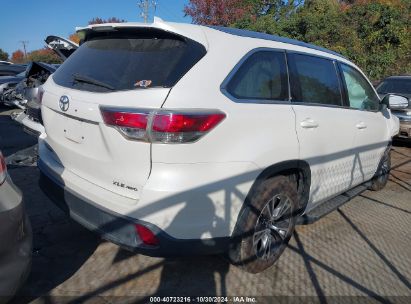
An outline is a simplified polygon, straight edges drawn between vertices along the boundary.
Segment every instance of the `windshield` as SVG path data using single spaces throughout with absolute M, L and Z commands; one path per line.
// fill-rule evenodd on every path
M 394 93 L 401 94 L 411 94 L 411 78 L 409 79 L 388 79 L 384 81 L 378 86 L 377 91 L 380 94 Z
M 154 87 L 171 87 L 196 63 L 205 55 L 205 48 L 199 43 L 157 30 L 132 30 L 128 29 L 115 32 L 95 33 L 72 54 L 53 75 L 54 81 L 60 85 L 80 90 L 100 92 L 138 89 Z M 95 84 L 105 84 L 104 86 Z

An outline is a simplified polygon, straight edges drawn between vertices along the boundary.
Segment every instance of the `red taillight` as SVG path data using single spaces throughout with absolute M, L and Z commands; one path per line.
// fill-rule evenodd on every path
M 179 114 L 169 113 L 167 114 L 159 114 L 155 115 L 153 122 L 152 130 L 158 132 L 174 133 L 181 132 L 206 132 L 210 130 L 216 126 L 219 122 L 225 118 L 225 115 L 221 113 L 217 114 Z
M 157 246 L 159 243 L 158 239 L 156 237 L 153 232 L 146 227 L 142 225 L 138 224 L 136 224 L 135 227 L 138 235 L 144 244 L 151 246 Z
M 117 108 L 108 108 L 102 107 L 101 110 L 104 122 L 108 125 L 116 128 L 126 137 L 130 139 L 155 143 L 184 143 L 193 142 L 202 137 L 220 123 L 227 115 L 218 111 L 213 111 L 205 110 L 193 112 L 187 112 L 163 110 L 154 111 L 146 110 L 128 110 Z
M 0 153 L 0 184 L 1 186 L 4 182 L 6 178 L 7 174 L 7 169 L 5 160 L 1 152 Z
M 104 121 L 106 124 L 114 126 L 123 127 L 142 129 L 146 129 L 147 125 L 148 118 L 148 114 L 142 113 L 134 113 L 120 112 L 104 111 L 103 109 L 102 113 Z

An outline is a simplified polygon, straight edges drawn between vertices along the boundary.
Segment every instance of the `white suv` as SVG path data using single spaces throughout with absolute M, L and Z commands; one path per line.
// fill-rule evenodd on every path
M 398 120 L 391 115 L 387 106 L 403 107 L 402 97 L 390 96 L 382 103 L 370 83 L 356 66 L 337 53 L 298 41 L 236 29 L 169 23 L 156 19 L 153 24 L 128 23 L 91 25 L 77 30 L 82 39 L 81 45 L 48 80 L 44 86 L 42 113 L 45 129 L 39 140 L 39 167 L 42 173 L 40 183 L 45 192 L 77 221 L 111 241 L 131 250 L 153 256 L 228 253 L 232 262 L 251 272 L 259 272 L 272 265 L 285 248 L 296 224 L 312 222 L 347 201 L 339 195 L 349 190 L 354 194 L 364 190 L 364 183 L 370 181 L 368 187 L 379 189 L 386 184 L 389 168 L 389 150 L 391 137 L 398 132 Z

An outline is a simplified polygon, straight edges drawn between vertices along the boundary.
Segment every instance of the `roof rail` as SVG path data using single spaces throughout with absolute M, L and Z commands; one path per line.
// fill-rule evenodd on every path
M 230 34 L 238 36 L 267 40 L 296 45 L 299 46 L 308 48 L 320 51 L 327 53 L 346 59 L 343 55 L 328 49 L 311 44 L 307 43 L 297 40 L 280 36 L 263 33 L 248 30 L 233 28 L 218 26 L 207 26 L 213 29 L 218 30 Z

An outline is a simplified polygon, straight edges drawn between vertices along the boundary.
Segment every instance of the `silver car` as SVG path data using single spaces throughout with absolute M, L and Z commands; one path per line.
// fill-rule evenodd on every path
M 20 286 L 23 284 L 28 275 L 31 264 L 32 238 L 32 232 L 31 227 L 24 209 L 22 193 L 13 183 L 8 175 L 5 159 L 0 151 L 0 303 L 6 302 L 15 295 Z

